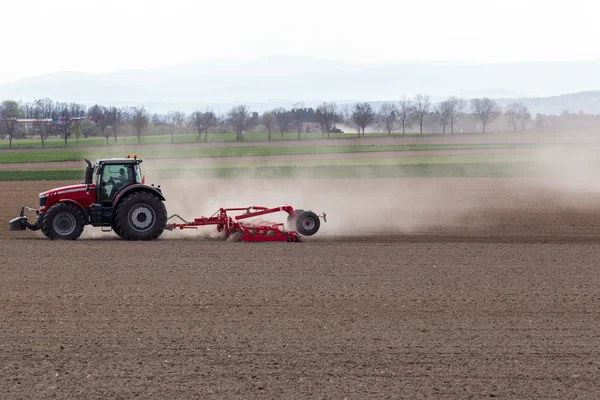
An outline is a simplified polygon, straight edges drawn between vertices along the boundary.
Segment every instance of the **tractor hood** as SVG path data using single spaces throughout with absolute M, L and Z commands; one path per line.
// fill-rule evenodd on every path
M 95 185 L 77 184 L 77 185 L 73 185 L 56 188 L 43 192 L 38 195 L 41 197 L 46 197 L 52 195 L 71 193 L 75 192 L 86 191 L 89 185 L 91 189 Z

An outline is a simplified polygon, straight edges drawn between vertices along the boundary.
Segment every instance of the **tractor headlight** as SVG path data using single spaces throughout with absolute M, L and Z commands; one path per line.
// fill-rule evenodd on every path
M 45 208 L 46 202 L 49 195 L 48 194 L 44 194 L 39 196 L 39 203 L 40 209 L 41 209 Z

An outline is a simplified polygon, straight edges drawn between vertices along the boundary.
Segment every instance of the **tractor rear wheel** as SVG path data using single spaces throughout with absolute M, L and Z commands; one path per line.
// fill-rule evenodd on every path
M 83 215 L 79 209 L 72 205 L 67 203 L 58 203 L 51 207 L 44 215 L 42 223 L 42 232 L 49 238 L 53 240 L 75 240 L 80 237 L 83 231 L 84 227 Z
M 311 211 L 304 211 L 297 217 L 296 222 L 296 229 L 301 235 L 308 236 L 314 235 L 318 231 L 320 226 L 320 222 L 319 218 L 316 214 Z
M 163 202 L 156 196 L 149 192 L 141 191 L 126 196 L 117 207 L 115 213 L 115 220 L 114 224 L 116 229 L 112 228 L 118 235 L 127 240 L 144 241 L 157 239 L 163 232 L 165 228 L 167 219 L 167 212 Z
M 123 237 L 121 233 L 118 229 L 115 221 L 113 219 L 113 222 L 111 224 L 111 228 L 113 231 L 115 233 L 120 237 L 122 238 Z

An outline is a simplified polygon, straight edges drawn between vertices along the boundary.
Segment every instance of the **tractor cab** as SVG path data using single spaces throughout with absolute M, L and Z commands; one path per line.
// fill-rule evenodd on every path
M 93 173 L 97 196 L 97 200 L 99 204 L 106 205 L 112 204 L 115 198 L 120 191 L 126 187 L 135 184 L 144 184 L 144 179 L 141 172 L 140 165 L 142 161 L 137 159 L 134 155 L 134 158 L 115 158 L 98 160 L 93 168 Z

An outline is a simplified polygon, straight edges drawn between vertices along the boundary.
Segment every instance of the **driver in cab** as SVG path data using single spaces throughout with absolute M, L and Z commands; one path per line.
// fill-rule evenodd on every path
M 108 182 L 113 184 L 116 186 L 122 186 L 128 181 L 128 177 L 125 173 L 125 172 L 124 168 L 120 168 L 119 171 L 119 176 L 115 177 L 111 177 Z
M 101 192 L 102 194 L 103 201 L 112 201 L 116 195 L 121 189 L 129 184 L 131 180 L 129 177 L 128 170 L 126 173 L 125 168 L 121 167 L 119 170 L 119 174 L 117 175 L 110 176 L 108 180 L 104 184 Z M 110 174 L 112 172 L 109 167 L 108 173 Z

